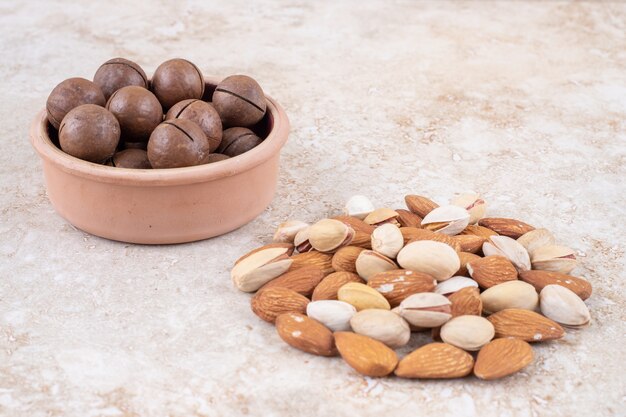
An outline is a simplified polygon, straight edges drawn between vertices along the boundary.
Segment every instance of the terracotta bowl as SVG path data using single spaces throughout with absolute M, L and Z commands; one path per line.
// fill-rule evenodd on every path
M 268 96 L 266 117 L 254 129 L 265 140 L 255 148 L 234 158 L 205 165 L 181 168 L 145 170 L 117 168 L 84 161 L 64 153 L 57 145 L 56 131 L 47 122 L 45 109 L 40 112 L 32 123 L 30 133 L 32 145 L 43 161 L 43 170 L 49 198 L 57 212 L 74 226 L 97 236 L 120 241 L 145 244 L 169 244 L 195 241 L 227 233 L 253 220 L 269 205 L 275 193 L 279 167 L 279 154 L 288 137 L 289 121 L 282 107 Z M 205 97 L 211 97 L 216 83 L 208 82 Z

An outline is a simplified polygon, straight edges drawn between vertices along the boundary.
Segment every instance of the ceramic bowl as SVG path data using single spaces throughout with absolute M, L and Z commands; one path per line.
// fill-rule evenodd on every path
M 267 96 L 267 112 L 263 120 L 254 128 L 260 136 L 265 138 L 261 144 L 249 151 L 236 157 L 210 164 L 183 168 L 145 170 L 117 168 L 84 161 L 64 153 L 57 145 L 56 131 L 47 122 L 45 109 L 39 112 L 32 124 L 30 133 L 32 145 L 41 158 L 48 197 L 58 213 L 77 228 L 98 236 L 119 241 L 146 244 L 168 244 L 195 241 L 227 233 L 253 220 L 269 205 L 275 193 L 279 168 L 279 154 L 288 137 L 289 121 L 281 105 Z M 212 81 L 207 83 L 205 98 L 211 97 L 216 83 Z

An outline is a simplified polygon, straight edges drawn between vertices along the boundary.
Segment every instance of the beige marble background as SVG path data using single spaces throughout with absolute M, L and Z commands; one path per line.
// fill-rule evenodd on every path
M 626 415 L 624 302 L 626 155 L 626 2 L 491 1 L 283 2 L 265 1 L 0 1 L 0 106 L 2 151 L 0 162 L 0 415 L 8 417 L 79 416 L 171 417 L 208 416 L 622 416 Z M 380 205 L 400 206 L 404 194 L 414 191 L 445 202 L 453 193 L 470 189 L 484 193 L 492 215 L 512 216 L 552 230 L 562 242 L 575 248 L 583 264 L 577 272 L 591 280 L 595 291 L 589 302 L 593 319 L 590 329 L 569 332 L 563 341 L 536 346 L 537 360 L 522 373 L 498 382 L 436 381 L 377 380 L 360 377 L 339 359 L 318 358 L 293 350 L 279 340 L 273 328 L 249 312 L 249 296 L 233 290 L 227 274 L 234 258 L 270 239 L 273 227 L 288 217 L 310 221 L 337 212 L 349 195 L 364 192 Z M 188 57 L 209 75 L 251 74 L 288 110 L 293 130 L 284 150 L 277 197 L 264 214 L 250 224 L 226 236 L 186 245 L 149 247 L 107 241 L 78 231 L 57 215 L 47 200 L 39 161 L 28 142 L 27 127 L 55 84 L 70 76 L 91 77 L 101 62 L 118 55 L 136 60 L 150 73 L 165 58 Z

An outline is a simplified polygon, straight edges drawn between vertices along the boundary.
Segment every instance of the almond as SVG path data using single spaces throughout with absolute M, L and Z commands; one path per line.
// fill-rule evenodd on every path
M 319 322 L 299 313 L 291 312 L 279 315 L 276 319 L 275 323 L 278 334 L 286 343 L 295 348 L 303 351 L 309 353 L 322 356 L 335 356 L 337 353 L 334 343 L 334 337 L 331 331 Z
M 474 360 L 470 354 L 458 348 L 446 343 L 430 343 L 419 348 L 402 359 L 399 363 L 395 373 L 397 376 L 405 378 L 419 378 L 440 379 L 457 378 L 466 376 L 472 371 Z
M 509 281 L 516 280 L 518 275 L 517 270 L 513 264 L 507 259 L 501 256 L 494 255 L 482 258 L 472 261 L 467 264 L 467 269 L 471 277 L 484 289 Z
M 470 277 L 469 273 L 467 269 L 467 265 L 468 263 L 482 258 L 478 255 L 467 252 L 460 252 L 459 255 L 460 263 L 460 267 L 456 274 L 454 275 L 459 276 L 463 276 Z
M 421 217 L 408 210 L 402 209 L 398 209 L 394 210 L 398 213 L 398 222 L 401 227 L 411 227 L 420 228 L 422 219 Z
M 281 287 L 290 289 L 309 298 L 314 290 L 326 275 L 323 270 L 315 266 L 309 266 L 300 268 L 287 272 L 264 285 L 260 290 L 275 287 Z
M 483 306 L 479 291 L 476 287 L 466 287 L 454 293 L 448 297 L 451 303 L 451 311 L 452 317 L 455 317 L 463 315 L 476 315 L 480 316 L 482 313 Z
M 491 238 L 489 237 L 499 235 L 494 231 L 483 226 L 475 225 L 468 225 L 459 235 L 472 235 L 482 237 L 486 239 Z
M 270 288 L 257 292 L 251 300 L 251 307 L 253 312 L 263 320 L 273 323 L 279 315 L 289 312 L 296 312 L 304 314 L 309 300 L 305 297 L 290 289 L 279 287 Z
M 311 249 L 311 251 L 294 255 L 289 258 L 293 261 L 289 270 L 290 271 L 300 268 L 308 266 L 314 266 L 319 268 L 323 270 L 326 275 L 335 271 L 332 266 L 332 259 L 333 255 L 319 252 Z
M 444 243 L 452 247 L 455 251 L 460 252 L 461 248 L 459 244 L 453 237 L 440 233 L 434 232 L 429 230 L 410 227 L 401 227 L 400 230 L 404 238 L 405 245 L 414 241 L 423 240 L 432 240 Z
M 519 277 L 521 280 L 533 285 L 539 293 L 546 285 L 560 285 L 571 290 L 583 300 L 585 300 L 591 296 L 592 291 L 592 287 L 590 283 L 584 279 L 556 272 L 537 270 L 521 271 Z
M 351 227 L 354 231 L 358 232 L 362 232 L 367 234 L 371 234 L 375 228 L 375 226 L 370 225 L 366 223 L 362 220 L 358 218 L 351 216 L 343 215 L 333 217 L 333 219 L 338 220 Z
M 379 273 L 368 280 L 367 285 L 373 288 L 383 295 L 389 302 L 392 308 L 398 306 L 404 299 L 413 294 L 421 292 L 430 292 L 434 290 L 437 281 L 431 276 L 427 274 L 419 272 L 401 269 L 396 269 Z
M 536 342 L 557 339 L 564 336 L 564 330 L 559 324 L 539 314 L 529 310 L 519 309 L 505 309 L 491 315 L 486 318 L 494 324 L 496 338 L 509 337 L 515 337 L 530 342 Z
M 344 271 L 335 272 L 325 277 L 317 286 L 313 291 L 312 298 L 313 301 L 322 300 L 337 300 L 337 291 L 345 284 L 350 282 L 365 283 L 357 274 Z
M 500 338 L 492 341 L 486 345 L 479 351 L 474 368 L 474 373 L 479 379 L 489 380 L 498 379 L 515 373 L 522 369 L 532 362 L 534 356 L 532 348 L 528 343 L 520 339 L 514 338 Z
M 480 236 L 472 235 L 457 235 L 452 238 L 459 244 L 461 251 L 465 252 L 474 253 L 478 253 L 482 248 L 483 243 L 486 241 L 486 238 Z
M 360 253 L 366 248 L 354 246 L 347 246 L 340 249 L 333 255 L 331 263 L 332 266 L 335 271 L 344 271 L 356 273 L 356 260 Z
M 392 373 L 398 362 L 397 354 L 391 349 L 381 342 L 366 336 L 350 332 L 336 332 L 334 335 L 337 349 L 344 360 L 354 369 L 361 374 L 370 377 L 382 377 Z
M 405 202 L 409 210 L 413 213 L 423 218 L 435 208 L 439 207 L 439 205 L 431 200 L 425 197 L 417 195 L 406 195 L 405 198 Z
M 509 218 L 484 218 L 478 221 L 478 225 L 485 227 L 494 231 L 500 235 L 507 236 L 516 239 L 526 233 L 535 229 L 534 227 L 518 220 Z
M 354 237 L 349 245 L 359 247 L 365 249 L 370 249 L 372 248 L 371 243 L 371 235 L 372 234 L 359 231 L 355 232 L 355 233 Z
M 291 256 L 294 251 L 294 245 L 290 243 L 272 243 L 257 248 L 252 250 L 239 258 L 235 261 L 235 265 L 236 265 L 246 258 L 256 253 L 265 249 L 278 248 L 285 248 L 286 250 L 285 252 L 287 256 Z

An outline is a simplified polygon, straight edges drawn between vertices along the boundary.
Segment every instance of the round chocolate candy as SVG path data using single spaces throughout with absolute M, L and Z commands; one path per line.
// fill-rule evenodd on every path
M 205 163 L 211 163 L 218 162 L 223 160 L 230 159 L 230 157 L 226 155 L 218 153 L 211 153 L 207 158 L 207 162 Z
M 212 103 L 219 114 L 225 127 L 248 127 L 253 125 L 261 120 L 265 114 L 266 110 L 266 100 L 263 91 L 257 82 L 253 79 L 244 75 L 234 75 L 226 78 L 218 84 L 213 94 Z
M 106 102 L 105 98 L 99 86 L 91 81 L 79 77 L 66 79 L 55 87 L 50 94 L 46 102 L 47 117 L 50 123 L 57 129 L 59 129 L 61 122 L 68 112 L 76 107 L 85 104 L 94 104 L 103 107 Z
M 138 86 L 128 86 L 120 89 L 113 93 L 105 107 L 112 112 L 117 118 L 120 124 L 122 131 L 122 137 L 125 142 L 147 142 L 152 132 L 163 120 L 163 114 L 161 105 L 153 93 L 146 89 Z
M 173 119 L 162 122 L 152 133 L 148 144 L 147 151 L 149 160 L 153 168 L 172 168 L 192 166 L 206 163 L 207 158 L 209 154 L 209 142 L 201 128 L 195 123 L 191 121 L 183 119 Z
M 147 77 L 143 69 L 136 63 L 123 58 L 115 58 L 107 61 L 99 67 L 94 76 L 94 83 L 100 87 L 107 101 L 113 93 L 119 89 L 128 86 L 139 86 L 147 89 L 149 86 Z
M 120 139 L 121 128 L 114 115 L 103 107 L 92 104 L 84 104 L 73 109 L 63 118 L 59 130 L 59 140 L 62 151 L 78 158 L 92 162 L 100 163 L 113 155 Z
M 234 127 L 225 130 L 223 133 L 223 138 L 220 146 L 218 152 L 226 155 L 232 157 L 239 155 L 250 150 L 262 142 L 262 139 L 249 129 L 241 127 Z
M 165 117 L 166 120 L 173 119 L 184 119 L 192 121 L 199 125 L 206 135 L 210 145 L 210 152 L 216 151 L 222 139 L 222 124 L 218 113 L 211 104 L 197 99 L 188 99 L 175 104 L 167 113 Z
M 205 82 L 202 74 L 198 68 L 192 63 L 184 59 L 173 59 L 164 62 L 157 68 L 152 78 L 152 90 L 161 103 L 164 109 L 167 110 L 175 104 L 183 100 L 190 99 L 201 99 L 203 95 L 205 87 Z

